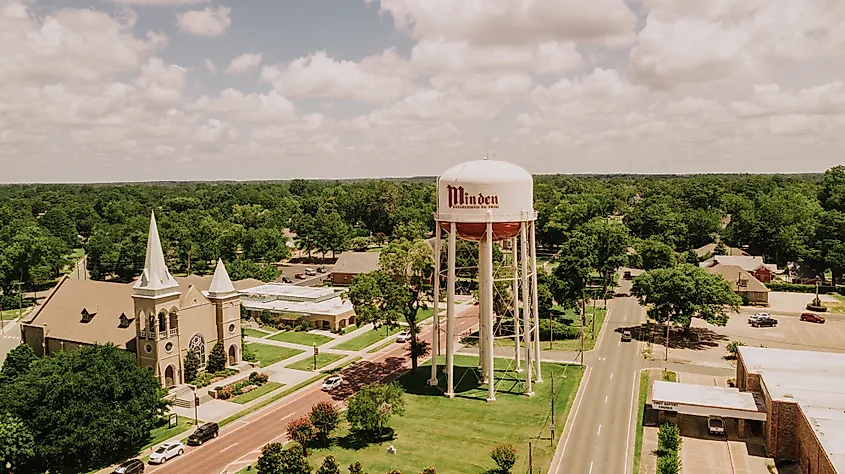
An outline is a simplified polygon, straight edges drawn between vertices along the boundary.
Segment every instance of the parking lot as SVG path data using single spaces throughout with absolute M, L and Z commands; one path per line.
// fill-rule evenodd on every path
M 322 285 L 324 280 L 327 279 L 332 267 L 331 265 L 323 265 L 322 266 L 326 273 L 319 273 L 315 276 L 310 276 L 303 280 L 295 277 L 296 273 L 304 273 L 306 268 L 316 269 L 322 265 L 305 264 L 286 264 L 279 267 L 282 273 L 277 280 L 278 282 L 282 282 L 282 277 L 288 278 L 293 284 L 297 284 L 303 286 L 318 286 Z
M 845 353 L 845 320 L 828 317 L 824 324 L 820 324 L 800 321 L 797 315 L 780 315 L 770 310 L 760 309 L 769 313 L 779 322 L 775 327 L 752 327 L 748 322 L 749 313 L 733 314 L 725 327 L 713 326 L 698 318 L 694 319 L 691 327 L 689 339 L 684 339 L 681 329 L 676 329 L 671 338 L 669 357 L 671 361 L 718 367 L 733 368 L 731 361 L 725 359 L 727 344 L 732 341 L 740 341 L 749 346 L 761 346 L 787 349 Z M 664 351 L 664 339 L 662 331 L 656 331 L 652 353 L 662 358 Z

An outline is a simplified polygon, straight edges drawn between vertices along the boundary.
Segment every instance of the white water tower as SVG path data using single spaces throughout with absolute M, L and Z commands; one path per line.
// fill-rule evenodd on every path
M 440 324 L 439 312 L 441 237 L 443 231 L 448 232 L 447 261 L 447 297 L 446 346 L 447 396 L 454 397 L 454 378 L 455 258 L 457 238 L 478 242 L 479 358 L 483 380 L 489 387 L 488 401 L 495 401 L 494 356 L 494 281 L 512 281 L 512 306 L 514 318 L 514 334 L 506 337 L 515 338 L 515 355 L 517 371 L 521 370 L 520 359 L 524 358 L 526 395 L 533 395 L 532 382 L 541 382 L 535 234 L 534 226 L 536 215 L 533 205 L 533 178 L 525 169 L 507 162 L 484 159 L 460 164 L 449 169 L 438 178 L 437 185 L 436 235 L 434 247 L 435 274 L 433 303 L 435 334 L 439 334 Z M 505 276 L 501 271 L 494 275 L 493 260 L 493 246 L 506 242 L 511 250 L 510 269 Z M 437 362 L 433 356 L 430 384 L 437 384 Z M 438 354 L 439 337 L 433 337 L 432 354 Z M 519 323 L 520 307 L 522 312 L 522 332 Z

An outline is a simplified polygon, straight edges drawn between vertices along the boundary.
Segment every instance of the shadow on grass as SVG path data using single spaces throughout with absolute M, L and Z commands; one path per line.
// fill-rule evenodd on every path
M 336 445 L 343 449 L 348 450 L 357 451 L 365 448 L 372 444 L 376 444 L 388 441 L 394 440 L 396 436 L 394 430 L 388 426 L 382 434 L 379 434 L 356 431 L 351 432 L 345 436 L 335 440 Z
M 430 365 L 421 366 L 419 373 L 415 374 L 408 372 L 397 380 L 408 394 L 442 397 L 446 390 L 447 376 L 443 367 L 438 367 L 438 386 L 429 386 L 427 382 L 430 376 Z M 462 398 L 476 400 L 486 400 L 487 393 L 486 384 L 481 384 L 482 372 L 476 367 L 455 365 L 454 370 L 455 385 L 454 390 L 456 398 Z M 524 380 L 520 378 L 520 374 L 501 368 L 496 368 L 494 377 L 496 381 L 496 393 L 501 393 L 520 395 L 524 393 Z
M 683 329 L 675 327 L 670 328 L 669 345 L 670 349 L 686 349 L 699 351 L 708 349 L 719 346 L 721 342 L 728 341 L 727 337 L 708 328 L 703 328 L 693 327 L 689 329 L 689 333 L 685 336 Z M 659 344 L 665 344 L 665 325 L 652 324 L 650 326 L 644 324 L 640 325 L 616 328 L 614 332 L 621 333 L 626 330 L 630 330 L 633 339 L 640 341 L 653 342 Z

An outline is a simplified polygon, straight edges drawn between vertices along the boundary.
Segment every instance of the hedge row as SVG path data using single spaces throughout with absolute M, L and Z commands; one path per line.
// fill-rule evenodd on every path
M 816 285 L 772 282 L 765 285 L 772 291 L 785 292 L 810 293 L 816 293 Z M 840 292 L 842 290 L 838 287 L 829 285 L 820 285 L 818 288 L 819 294 L 824 294 Z

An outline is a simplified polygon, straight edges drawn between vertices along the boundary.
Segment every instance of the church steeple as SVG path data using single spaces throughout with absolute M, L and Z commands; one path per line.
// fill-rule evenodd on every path
M 154 211 L 151 216 L 144 269 L 134 286 L 135 292 L 146 293 L 159 294 L 169 289 L 178 288 L 178 284 L 167 268 L 157 227 Z
M 208 291 L 208 296 L 211 298 L 222 298 L 230 296 L 236 293 L 236 291 L 224 265 L 222 259 L 218 259 L 217 265 Z

